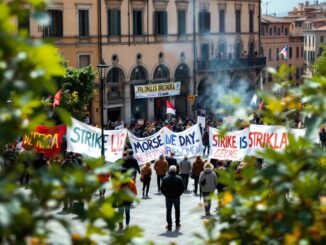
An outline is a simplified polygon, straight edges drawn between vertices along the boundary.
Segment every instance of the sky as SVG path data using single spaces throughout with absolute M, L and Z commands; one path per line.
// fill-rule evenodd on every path
M 271 15 L 275 12 L 277 16 L 282 16 L 286 15 L 288 11 L 292 10 L 293 8 L 294 7 L 298 5 L 298 3 L 302 2 L 302 3 L 306 1 L 307 0 L 263 0 L 262 2 L 262 6 L 263 14 L 266 14 L 266 2 L 269 2 L 268 7 L 268 14 Z M 310 0 L 310 3 L 314 3 L 314 0 Z M 319 0 L 319 2 L 325 2 L 320 0 Z

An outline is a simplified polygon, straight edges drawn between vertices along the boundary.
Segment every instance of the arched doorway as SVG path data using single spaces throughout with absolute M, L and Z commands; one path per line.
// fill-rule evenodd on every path
M 154 72 L 153 78 L 155 82 L 168 82 L 170 79 L 170 73 L 168 68 L 165 64 L 161 64 L 157 66 Z M 166 98 L 156 98 L 154 101 L 154 116 L 156 120 L 161 119 L 165 119 L 166 113 Z
M 146 69 L 143 66 L 139 65 L 132 70 L 130 78 L 131 83 L 132 83 L 130 91 L 131 97 L 131 118 L 132 120 L 145 119 L 147 118 L 147 99 L 135 99 L 135 94 L 134 85 L 137 85 L 146 84 L 148 80 L 148 73 Z
M 113 67 L 113 68 L 109 70 L 106 80 L 106 86 L 105 90 L 106 92 L 105 105 L 107 109 L 107 122 L 110 121 L 114 122 L 117 121 L 121 121 L 122 117 L 122 113 L 124 100 L 124 87 L 125 77 L 124 73 L 121 69 L 117 67 Z
M 186 64 L 182 63 L 177 68 L 175 72 L 175 81 L 177 82 L 181 82 L 180 96 L 176 96 L 175 103 L 176 111 L 178 115 L 178 116 L 185 117 L 187 116 L 187 99 L 189 84 L 190 71 L 188 66 Z

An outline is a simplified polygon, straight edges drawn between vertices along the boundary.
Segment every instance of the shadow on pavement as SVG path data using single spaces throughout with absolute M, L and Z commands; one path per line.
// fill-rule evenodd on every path
M 169 237 L 171 238 L 175 238 L 183 235 L 183 233 L 178 230 L 174 230 L 176 231 L 167 231 L 163 233 L 159 234 L 159 236 Z

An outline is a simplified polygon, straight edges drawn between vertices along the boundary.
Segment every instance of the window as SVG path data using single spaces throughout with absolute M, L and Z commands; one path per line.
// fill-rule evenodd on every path
M 78 10 L 79 28 L 79 36 L 84 37 L 89 36 L 89 10 L 79 9 L 81 10 Z
M 83 55 L 79 55 L 78 58 L 78 67 L 80 68 L 85 67 L 91 64 L 91 55 L 87 54 L 81 54 Z
M 289 47 L 289 59 L 292 59 L 292 47 Z
M 299 58 L 300 54 L 300 52 L 299 47 L 296 47 L 296 58 Z
M 281 30 L 282 29 L 278 28 L 278 33 L 279 37 L 281 34 Z
M 178 10 L 178 34 L 181 35 L 185 35 L 186 33 L 186 14 L 185 10 Z
M 168 33 L 167 24 L 167 12 L 165 11 L 155 11 L 154 14 L 154 34 L 157 35 L 166 35 Z
M 277 35 L 277 29 L 275 25 L 273 29 L 274 31 L 274 35 Z
M 265 28 L 263 26 L 261 29 L 261 35 L 264 36 L 265 34 Z
M 224 33 L 225 31 L 225 11 L 226 10 L 223 9 L 219 10 L 219 31 L 220 33 Z
M 157 66 L 154 72 L 154 79 L 169 79 L 170 75 L 170 73 L 168 69 L 165 64 L 161 64 Z
M 285 33 L 283 34 L 288 35 L 288 28 L 285 28 Z
M 276 51 L 276 61 L 280 60 L 279 59 L 279 48 L 277 48 Z
M 241 32 L 241 10 L 236 10 L 236 32 L 239 33 Z M 264 28 L 262 28 L 262 35 L 264 35 Z
M 142 16 L 143 14 L 141 10 L 134 10 L 133 13 L 133 35 L 143 35 L 143 18 Z
M 269 60 L 272 60 L 272 49 L 270 47 L 269 52 Z
M 270 27 L 269 30 L 269 35 L 272 36 L 272 27 Z
M 255 11 L 251 10 L 249 12 L 249 32 L 252 33 L 254 32 L 254 12 Z
M 199 11 L 199 32 L 202 33 L 209 33 L 210 31 L 210 12 L 205 11 L 201 11 L 200 13 Z
M 324 36 L 320 36 L 320 42 L 323 43 L 324 41 Z
M 46 37 L 62 37 L 63 35 L 63 12 L 60 10 L 49 10 L 48 12 L 50 20 L 49 25 L 50 26 L 44 27 L 43 32 L 43 36 Z
M 120 10 L 116 9 L 109 9 L 108 12 L 108 35 L 111 36 L 120 36 L 121 34 L 121 25 L 120 14 L 121 16 Z
M 30 11 L 28 9 L 24 9 L 18 19 L 18 29 L 21 30 L 23 29 L 27 31 L 28 35 L 30 32 Z
M 301 47 L 301 58 L 304 57 L 304 47 Z

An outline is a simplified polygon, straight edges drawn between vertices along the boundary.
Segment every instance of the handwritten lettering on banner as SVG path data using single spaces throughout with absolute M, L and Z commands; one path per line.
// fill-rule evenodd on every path
M 219 130 L 215 128 L 210 127 L 209 130 L 210 152 L 209 158 L 224 160 L 229 160 L 240 161 L 246 156 L 248 144 L 246 140 L 249 132 L 249 128 L 243 129 L 245 130 L 237 131 L 227 132 L 225 136 L 222 139 L 219 135 Z
M 280 126 L 252 125 L 250 127 L 240 131 L 227 132 L 224 138 L 219 138 L 219 131 L 214 128 L 210 128 L 209 134 L 211 150 L 210 153 L 210 158 L 214 158 L 224 160 L 231 160 L 238 161 L 243 160 L 245 156 L 255 156 L 260 151 L 266 148 L 271 148 L 279 151 L 285 149 L 288 145 L 288 134 L 291 133 L 293 134 L 295 138 L 302 137 L 305 133 L 305 129 L 290 129 Z
M 62 139 L 66 131 L 66 125 L 52 126 L 48 126 L 40 125 L 36 127 L 34 131 L 28 134 L 24 135 L 22 145 L 24 149 L 29 150 L 33 149 L 37 152 L 44 152 L 46 157 L 52 157 L 61 153 Z
M 173 132 L 167 128 L 164 128 L 165 136 L 166 154 L 169 155 L 173 152 L 175 153 L 175 157 L 178 158 L 182 158 L 186 154 L 189 158 L 198 154 L 202 154 L 203 147 L 202 144 L 202 139 L 200 131 L 199 124 L 197 124 L 193 126 L 184 131 L 180 132 Z
M 155 134 L 145 138 L 139 138 L 129 132 L 128 134 L 130 141 L 134 154 L 134 156 L 139 163 L 143 163 L 158 159 L 160 155 L 165 154 L 166 150 L 164 142 L 164 130 L 162 129 L 156 133 Z
M 67 151 L 83 154 L 91 157 L 98 158 L 101 156 L 101 144 L 102 140 L 101 133 L 101 129 L 94 127 L 90 126 L 75 119 L 72 119 L 72 124 L 67 130 Z M 122 158 L 126 141 L 127 133 L 126 128 L 121 130 L 104 130 L 104 144 L 105 160 L 109 162 L 114 162 Z

